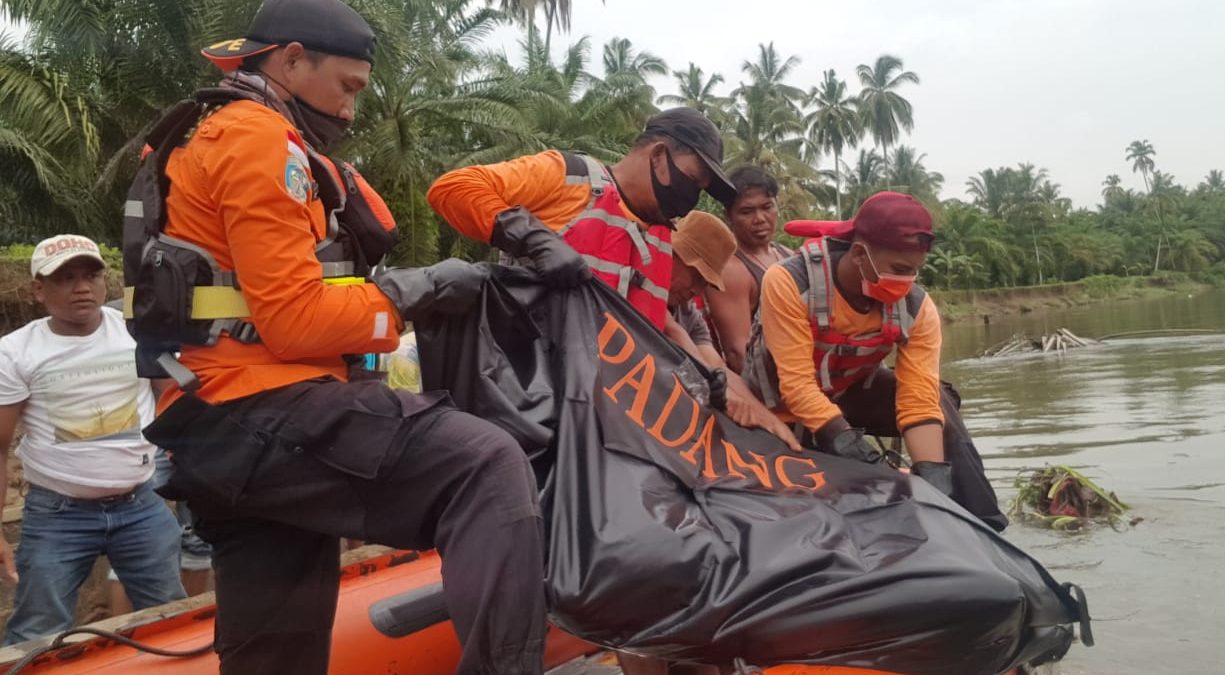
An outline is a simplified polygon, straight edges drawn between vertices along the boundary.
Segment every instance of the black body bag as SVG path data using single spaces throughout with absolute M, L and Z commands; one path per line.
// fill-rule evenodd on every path
M 478 309 L 469 315 L 417 325 L 424 387 L 450 390 L 457 405 L 509 430 L 533 457 L 544 493 L 548 531 L 547 595 L 553 622 L 580 637 L 608 647 L 676 660 L 721 663 L 742 659 L 751 664 L 805 663 L 871 668 L 915 675 L 989 674 L 1060 658 L 1074 640 L 1073 624 L 1081 623 L 1083 641 L 1089 643 L 1087 610 L 1077 588 L 1057 583 L 1043 567 L 925 482 L 890 469 L 811 452 L 795 453 L 766 431 L 743 429 L 705 405 L 701 369 L 611 290 L 597 280 L 568 292 L 547 292 L 523 269 L 497 268 Z

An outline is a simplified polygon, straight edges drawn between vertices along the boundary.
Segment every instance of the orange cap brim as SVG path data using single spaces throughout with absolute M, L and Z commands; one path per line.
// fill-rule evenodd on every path
M 224 72 L 231 72 L 236 70 L 240 67 L 243 60 L 251 56 L 266 52 L 278 47 L 280 45 L 252 41 L 245 38 L 238 38 L 217 43 L 201 50 L 201 54 Z

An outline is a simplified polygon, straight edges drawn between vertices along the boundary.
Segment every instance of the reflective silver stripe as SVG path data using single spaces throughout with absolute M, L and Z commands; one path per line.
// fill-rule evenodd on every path
M 644 265 L 651 264 L 652 256 L 644 238 L 644 234 L 635 222 L 625 218 L 613 215 L 603 209 L 597 208 L 589 208 L 572 221 L 572 223 L 562 230 L 563 235 L 571 226 L 588 218 L 595 218 L 610 226 L 624 230 L 633 242 Z
M 668 290 L 661 287 L 643 276 L 639 281 L 639 285 L 641 289 L 657 299 L 666 301 L 668 297 Z
M 321 263 L 322 269 L 322 277 L 327 278 L 353 276 L 355 271 L 355 264 L 351 261 L 344 261 L 340 262 L 325 262 Z
M 610 214 L 607 210 L 600 208 L 589 208 L 574 219 L 574 223 L 589 218 L 593 218 L 601 220 L 611 226 L 627 230 L 631 229 L 641 231 L 637 224 L 626 218 Z
M 586 261 L 590 268 L 596 271 L 611 274 L 621 274 L 623 269 L 629 269 L 627 266 L 603 260 L 592 255 L 584 254 L 581 257 Z
M 673 256 L 673 249 L 670 243 L 664 241 L 657 236 L 648 232 L 644 232 L 642 235 L 646 243 L 665 255 L 669 256 Z
M 631 286 L 636 286 L 656 298 L 667 301 L 668 290 L 659 286 L 630 266 L 622 265 L 603 260 L 591 255 L 585 254 L 581 256 L 591 269 L 595 271 L 616 276 L 618 280 L 616 291 L 623 296 L 627 296 Z
M 628 224 L 624 228 L 627 234 L 634 244 L 643 265 L 650 265 L 653 259 L 650 248 L 648 247 L 644 238 L 644 234 L 637 225 L 628 221 L 624 221 Z
M 571 185 L 586 184 L 590 183 L 590 182 L 587 176 L 566 175 L 565 179 L 565 183 Z
M 634 276 L 634 270 L 630 267 L 624 266 L 618 274 L 618 282 L 616 288 L 617 292 L 624 297 L 628 297 L 630 289 L 630 283 Z
M 139 200 L 129 200 L 125 202 L 124 209 L 124 216 L 127 217 L 143 218 L 144 216 L 143 202 Z
M 822 390 L 828 392 L 833 390 L 830 376 L 829 363 L 832 354 L 828 352 L 823 354 L 818 371 L 820 384 Z

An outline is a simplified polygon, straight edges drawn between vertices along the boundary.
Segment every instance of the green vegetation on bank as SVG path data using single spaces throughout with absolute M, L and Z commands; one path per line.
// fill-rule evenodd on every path
M 557 33 L 568 28 L 571 2 L 559 0 L 351 0 L 379 32 L 380 52 L 352 134 L 336 154 L 351 158 L 386 198 L 401 227 L 398 264 L 426 264 L 451 254 L 476 259 L 488 252 L 443 226 L 423 198 L 436 176 L 459 165 L 497 161 L 550 148 L 578 150 L 609 161 L 623 153 L 648 116 L 661 107 L 688 105 L 705 111 L 725 133 L 728 165 L 757 163 L 779 176 L 783 218 L 847 217 L 871 194 L 884 188 L 915 194 L 936 212 L 939 242 L 921 279 L 929 288 L 946 290 L 1044 285 L 1109 275 L 1127 278 L 1175 270 L 1208 281 L 1225 278 L 1225 178 L 1215 170 L 1191 188 L 1160 171 L 1150 142 L 1138 140 L 1120 152 L 1119 167 L 1142 176 L 1145 191 L 1125 190 L 1117 173 L 1104 179 L 1100 208 L 1074 208 L 1045 170 L 1027 163 L 984 169 L 964 186 L 965 199 L 939 200 L 945 178 L 925 165 L 927 155 L 903 143 L 916 118 L 906 95 L 921 81 L 897 56 L 862 54 L 864 62 L 847 79 L 828 69 L 816 83 L 796 80 L 798 60 L 765 43 L 746 56 L 739 73 L 710 73 L 697 64 L 667 64 L 644 46 L 617 37 L 600 46 L 583 36 L 561 47 Z M 122 202 L 144 134 L 165 108 L 219 77 L 197 49 L 219 39 L 241 35 L 260 0 L 81 2 L 77 0 L 0 0 L 0 17 L 25 23 L 29 31 L 22 42 L 0 39 L 0 243 L 29 243 L 49 234 L 73 231 L 117 244 L 120 235 Z M 506 22 L 520 27 L 520 56 L 513 59 L 485 39 Z M 670 92 L 655 90 L 665 80 Z
M 1209 288 L 1225 286 L 1220 280 L 1197 279 L 1191 275 L 1179 272 L 1166 272 L 1155 275 L 1124 277 L 1109 275 L 1098 275 L 1071 282 L 1050 283 L 1038 286 L 1028 286 L 954 290 L 931 289 L 930 293 L 938 305 L 941 316 L 945 321 L 954 322 L 976 317 L 986 317 L 1072 307 L 1104 302 L 1199 293 Z

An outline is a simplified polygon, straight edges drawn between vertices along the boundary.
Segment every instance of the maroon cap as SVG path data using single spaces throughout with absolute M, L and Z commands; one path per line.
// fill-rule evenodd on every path
M 887 191 L 874 194 L 865 201 L 850 221 L 791 221 L 785 227 L 785 231 L 796 236 L 828 236 L 845 240 L 855 236 L 885 248 L 900 250 L 930 250 L 934 237 L 931 214 L 921 201 L 910 195 Z

